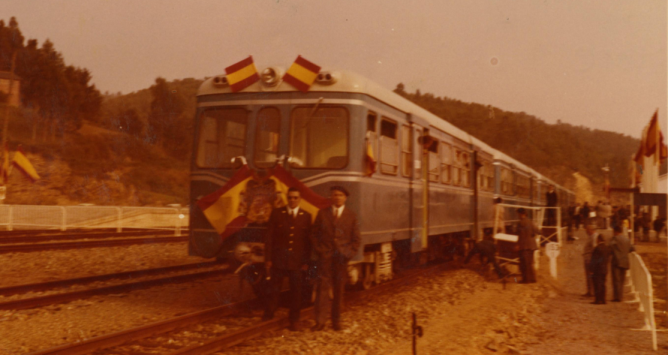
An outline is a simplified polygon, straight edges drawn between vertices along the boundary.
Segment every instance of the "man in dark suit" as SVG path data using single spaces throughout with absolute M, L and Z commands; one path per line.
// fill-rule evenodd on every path
M 290 307 L 289 318 L 290 324 L 289 329 L 297 332 L 300 313 L 303 277 L 303 273 L 306 269 L 311 255 L 311 241 L 310 237 L 312 216 L 299 207 L 301 200 L 300 192 L 295 188 L 290 188 L 287 193 L 288 205 L 284 207 L 273 210 L 269 222 L 265 243 L 265 265 L 270 276 L 270 296 L 265 305 L 263 320 L 272 319 L 277 308 L 281 288 L 284 278 L 288 276 L 290 288 Z
M 520 219 L 518 226 L 518 244 L 520 263 L 520 267 L 522 275 L 522 283 L 535 283 L 536 281 L 534 266 L 534 251 L 537 250 L 537 246 L 535 236 L 540 233 L 538 229 L 534 224 L 532 220 L 527 217 L 526 209 L 520 208 L 516 211 Z
M 603 236 L 599 235 L 597 237 L 597 245 L 593 250 L 589 268 L 591 272 L 595 297 L 595 301 L 591 304 L 606 304 L 605 299 L 606 289 L 605 284 L 608 266 L 609 249 L 605 242 Z
M 614 234 L 609 244 L 611 254 L 612 254 L 611 267 L 614 295 L 613 302 L 621 302 L 623 299 L 623 292 L 625 275 L 630 266 L 629 261 L 629 253 L 635 250 L 626 236 L 622 234 L 622 228 L 618 226 L 613 231 Z
M 331 305 L 331 316 L 333 329 L 338 331 L 342 329 L 341 322 L 341 312 L 343 304 L 343 296 L 344 288 L 347 277 L 347 265 L 349 260 L 356 255 L 361 243 L 358 221 L 355 213 L 344 205 L 349 195 L 347 190 L 340 186 L 332 186 L 330 190 L 331 207 L 322 209 L 318 213 L 312 229 L 312 243 L 318 259 L 317 267 L 319 283 L 316 295 L 315 311 L 316 323 L 312 330 L 316 331 L 323 330 L 329 308 Z M 330 306 L 329 293 L 333 287 L 333 300 Z
M 492 234 L 485 234 L 483 240 L 476 243 L 467 256 L 464 262 L 466 265 L 475 254 L 479 254 L 480 260 L 484 272 L 486 272 L 488 263 L 492 263 L 494 269 L 499 277 L 499 278 L 503 278 L 504 274 L 496 261 L 496 246 L 493 241 Z

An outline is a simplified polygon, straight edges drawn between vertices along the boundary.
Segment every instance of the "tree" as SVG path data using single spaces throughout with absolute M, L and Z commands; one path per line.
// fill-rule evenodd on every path
M 157 77 L 154 85 L 149 88 L 152 96 L 148 118 L 148 127 L 147 138 L 149 142 L 159 144 L 165 146 L 168 141 L 173 141 L 179 133 L 174 131 L 177 126 L 176 124 L 183 112 L 184 106 L 183 98 L 174 90 L 170 90 L 169 86 L 164 78 Z

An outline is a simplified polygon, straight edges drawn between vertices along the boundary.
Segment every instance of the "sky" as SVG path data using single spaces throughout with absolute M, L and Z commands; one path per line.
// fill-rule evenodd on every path
M 547 0 L 543 1 L 445 0 L 320 1 L 268 0 L 238 1 L 212 0 L 53 0 L 47 1 L 1 0 L 0 17 L 6 22 L 14 15 L 26 39 L 51 40 L 68 64 L 87 68 L 92 74 L 94 84 L 102 91 L 129 93 L 149 87 L 160 76 L 167 79 L 202 78 L 224 73 L 224 68 L 252 55 L 259 70 L 270 65 L 288 67 L 299 54 L 326 69 L 347 69 L 366 76 L 391 90 L 401 81 L 409 92 L 415 91 L 498 107 L 503 110 L 531 114 L 549 123 L 560 122 L 623 133 L 638 138 L 656 109 L 666 132 L 667 85 L 667 26 L 668 8 L 665 0 L 623 1 Z

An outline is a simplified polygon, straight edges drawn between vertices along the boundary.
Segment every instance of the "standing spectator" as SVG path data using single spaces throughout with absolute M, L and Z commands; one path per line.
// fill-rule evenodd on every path
M 651 213 L 647 211 L 644 211 L 640 220 L 643 232 L 643 241 L 646 242 L 650 242 L 651 219 Z
M 574 240 L 573 233 L 574 233 L 573 229 L 573 225 L 575 222 L 575 213 L 576 207 L 574 203 L 571 203 L 571 204 L 568 209 L 567 218 L 567 241 L 570 241 L 569 242 Z
M 557 194 L 553 185 L 550 185 L 546 194 L 547 207 L 557 207 L 558 202 L 558 198 Z M 547 226 L 552 227 L 557 226 L 556 215 L 556 209 L 547 209 Z
M 534 252 L 537 248 L 535 237 L 539 233 L 539 229 L 534 224 L 532 220 L 527 217 L 526 209 L 522 208 L 518 208 L 517 213 L 520 219 L 517 229 L 518 235 L 518 245 L 520 261 L 520 267 L 522 274 L 522 283 L 535 283 L 536 281 L 534 266 Z
M 584 202 L 584 204 L 581 210 L 581 221 L 584 226 L 586 226 L 589 224 L 589 220 L 590 208 L 588 204 L 588 202 Z
M 263 320 L 272 319 L 278 306 L 279 296 L 284 277 L 288 277 L 290 288 L 290 310 L 289 317 L 290 325 L 288 329 L 292 331 L 298 331 L 298 324 L 300 315 L 303 275 L 311 256 L 311 247 L 310 232 L 312 219 L 311 214 L 299 208 L 301 199 L 300 192 L 292 186 L 287 193 L 288 202 L 287 206 L 278 209 L 274 209 L 271 215 L 267 232 L 265 245 L 267 274 L 271 276 L 270 281 L 270 296 L 265 305 Z
M 493 234 L 502 233 L 506 233 L 504 213 L 504 208 L 500 205 L 502 202 L 502 200 L 499 196 L 494 199 L 494 225 L 496 229 Z
M 620 208 L 616 205 L 612 207 L 611 216 L 610 215 L 611 227 L 613 228 L 620 225 Z
M 656 240 L 655 240 L 657 243 L 660 242 L 660 237 L 662 233 L 662 231 L 665 227 L 665 224 L 666 218 L 657 217 L 653 223 L 653 228 L 656 234 Z
M 496 246 L 493 241 L 492 235 L 486 233 L 482 241 L 476 243 L 467 256 L 464 262 L 466 265 L 475 254 L 479 254 L 480 261 L 485 272 L 489 263 L 493 263 L 492 264 L 499 278 L 503 278 L 503 273 L 498 264 L 496 260 Z
M 612 214 L 612 208 L 610 204 L 607 201 L 603 203 L 602 210 L 602 214 L 603 220 L 602 224 L 603 228 L 608 229 L 610 228 L 610 218 Z
M 596 225 L 592 224 L 588 224 L 585 228 L 586 234 L 583 251 L 587 291 L 583 296 L 586 297 L 590 297 L 594 295 L 594 290 L 591 271 L 590 267 L 592 254 L 595 247 L 598 236 Z
M 575 229 L 576 231 L 579 230 L 581 221 L 581 207 L 580 203 L 577 203 L 575 209 L 574 213 Z
M 624 281 L 626 272 L 629 268 L 629 253 L 635 250 L 634 248 L 630 243 L 629 239 L 622 234 L 622 229 L 618 227 L 613 230 L 614 234 L 609 244 L 611 253 L 612 253 L 611 267 L 614 296 L 613 302 L 621 302 L 623 298 Z
M 599 200 L 595 208 L 596 216 L 596 222 L 597 226 L 600 230 L 605 228 L 604 223 L 604 216 L 603 218 L 604 213 L 604 209 L 602 201 Z
M 604 241 L 603 236 L 599 235 L 597 237 L 597 245 L 593 250 L 590 265 L 595 296 L 595 301 L 591 304 L 606 304 L 605 297 L 606 291 L 605 286 L 605 282 L 607 274 L 609 253 L 609 250 Z
M 319 281 L 315 304 L 315 313 L 316 323 L 312 330 L 319 331 L 324 329 L 328 310 L 331 306 L 331 316 L 333 329 L 337 331 L 342 330 L 341 319 L 344 287 L 347 279 L 347 269 L 348 261 L 357 254 L 361 241 L 358 222 L 355 213 L 344 205 L 349 195 L 347 190 L 340 186 L 332 186 L 330 190 L 331 207 L 319 211 L 313 226 L 312 239 L 313 247 L 316 252 L 318 260 L 317 266 Z M 333 299 L 331 303 L 329 299 L 330 289 L 333 289 Z

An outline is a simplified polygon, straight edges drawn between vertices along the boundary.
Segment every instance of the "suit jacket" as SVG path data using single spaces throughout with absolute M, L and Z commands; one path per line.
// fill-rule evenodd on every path
M 609 246 L 611 250 L 612 256 L 612 265 L 620 268 L 627 269 L 629 268 L 629 259 L 628 254 L 633 251 L 634 251 L 634 247 L 630 244 L 630 240 L 623 234 L 613 236 L 610 241 Z
M 592 235 L 585 234 L 585 242 L 583 250 L 583 254 L 585 261 L 585 262 L 589 263 L 591 259 L 593 251 L 595 248 L 597 239 L 599 234 L 596 232 Z
M 334 216 L 332 207 L 319 210 L 312 229 L 312 241 L 313 247 L 319 258 L 330 258 L 336 250 L 347 259 L 350 259 L 356 255 L 361 244 L 361 240 L 358 221 L 356 215 L 347 206 L 342 212 L 340 217 L 336 218 Z
M 609 252 L 609 248 L 605 243 L 601 243 L 596 246 L 593 250 L 590 263 L 590 269 L 593 274 L 598 275 L 607 275 Z
M 517 244 L 519 250 L 534 250 L 538 249 L 536 243 L 535 236 L 540 233 L 539 229 L 535 226 L 532 220 L 528 218 L 523 218 L 525 219 L 521 219 L 518 225 L 518 240 Z
M 556 191 L 550 192 L 548 191 L 546 194 L 547 206 L 551 207 L 555 207 L 557 206 L 558 198 Z
M 265 260 L 271 261 L 275 268 L 291 270 L 297 270 L 310 261 L 311 251 L 311 242 L 310 238 L 312 217 L 309 213 L 300 208 L 296 218 L 289 215 L 287 206 L 273 210 L 270 218 L 265 241 Z

